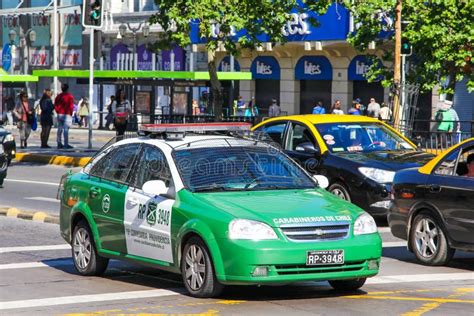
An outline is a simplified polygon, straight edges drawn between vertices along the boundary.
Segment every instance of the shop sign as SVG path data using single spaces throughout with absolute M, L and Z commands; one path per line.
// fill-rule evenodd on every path
M 3 70 L 8 71 L 9 71 L 11 66 L 12 60 L 12 55 L 11 48 L 10 44 L 6 43 L 7 44 L 4 44 L 2 52 L 2 66 Z
M 185 53 L 183 49 L 179 47 L 176 47 L 172 49 L 172 50 L 174 54 L 174 71 L 184 71 L 185 69 Z M 171 69 L 171 51 L 169 50 L 163 50 L 162 53 L 162 69 L 166 71 L 170 71 Z
M 277 60 L 271 56 L 260 56 L 255 58 L 251 66 L 252 77 L 255 79 L 271 79 L 280 80 L 280 67 Z
M 367 80 L 365 76 L 369 68 L 372 64 L 372 63 L 371 59 L 366 56 L 362 55 L 358 55 L 353 58 L 349 66 L 348 71 L 348 80 L 353 81 L 365 81 Z M 378 60 L 379 66 L 379 67 L 383 67 L 383 66 L 380 60 Z
M 50 64 L 50 51 L 47 49 L 30 49 L 29 54 L 29 62 L 31 66 L 49 66 Z
M 61 66 L 70 67 L 81 67 L 82 65 L 82 50 L 80 49 L 68 49 L 64 50 L 61 50 L 60 60 L 60 64 Z
M 241 71 L 240 65 L 238 61 L 234 57 L 234 68 L 232 71 L 231 68 L 230 56 L 225 56 L 219 64 L 218 67 L 218 71 L 221 72 L 227 72 L 234 71 L 238 72 Z
M 329 61 L 326 57 L 322 56 L 304 56 L 299 59 L 296 65 L 295 70 L 295 80 L 332 80 L 332 67 Z
M 137 64 L 138 70 L 152 70 L 153 68 L 152 54 L 148 49 L 147 51 L 146 46 L 147 45 L 143 44 L 137 47 L 137 60 L 138 58 Z
M 110 57 L 111 69 L 114 70 L 118 70 L 118 64 L 117 62 L 118 58 L 118 54 L 126 54 L 130 53 L 129 49 L 128 48 L 125 44 L 121 43 L 119 43 L 117 44 L 111 48 L 110 53 Z

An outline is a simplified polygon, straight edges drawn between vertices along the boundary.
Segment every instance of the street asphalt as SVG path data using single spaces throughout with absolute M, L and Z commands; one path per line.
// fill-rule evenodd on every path
M 195 299 L 186 295 L 180 277 L 147 267 L 112 261 L 103 277 L 81 277 L 74 269 L 69 248 L 60 237 L 58 225 L 32 222 L 14 218 L 0 217 L 0 285 L 0 315 L 76 315 L 80 314 L 121 315 L 172 315 L 382 315 L 471 315 L 474 308 L 474 254 L 458 253 L 448 267 L 426 267 L 415 263 L 414 258 L 401 243 L 385 242 L 390 233 L 383 231 L 384 249 L 380 275 L 369 280 L 362 290 L 352 293 L 335 292 L 326 282 L 307 282 L 282 286 L 262 287 L 229 287 L 218 299 Z

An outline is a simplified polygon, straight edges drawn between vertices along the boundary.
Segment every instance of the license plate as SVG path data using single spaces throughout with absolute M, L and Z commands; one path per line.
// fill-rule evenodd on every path
M 322 251 L 308 251 L 307 253 L 306 266 L 323 265 L 329 265 L 344 264 L 344 250 L 324 250 Z

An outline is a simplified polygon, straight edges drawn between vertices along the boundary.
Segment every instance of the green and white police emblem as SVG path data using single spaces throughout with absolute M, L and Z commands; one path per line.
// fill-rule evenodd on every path
M 146 219 L 147 223 L 151 226 L 155 225 L 156 221 L 156 216 L 157 204 L 154 202 L 150 202 L 147 207 L 147 214 Z

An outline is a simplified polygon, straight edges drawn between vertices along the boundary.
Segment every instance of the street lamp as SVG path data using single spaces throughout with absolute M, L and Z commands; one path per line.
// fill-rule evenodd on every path
M 150 26 L 147 24 L 145 24 L 142 29 L 143 34 L 146 39 L 150 34 Z
M 139 32 L 142 27 L 143 23 L 139 23 L 138 27 L 131 27 L 130 23 L 125 24 L 123 22 L 119 27 L 119 33 L 123 39 L 125 37 L 127 33 L 127 29 L 131 31 L 133 35 L 134 42 L 133 49 L 133 57 L 135 60 L 135 64 L 137 63 L 136 59 L 137 45 L 138 47 L 137 40 L 137 32 Z M 150 31 L 149 26 L 145 24 L 143 28 L 143 33 L 146 38 L 148 36 Z
M 29 51 L 29 47 L 26 38 L 28 38 L 30 43 L 31 47 L 36 40 L 36 33 L 37 32 L 32 29 L 28 29 L 25 33 L 20 35 L 20 46 L 23 50 L 23 73 L 26 74 L 28 73 L 28 67 Z

